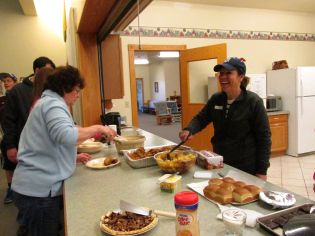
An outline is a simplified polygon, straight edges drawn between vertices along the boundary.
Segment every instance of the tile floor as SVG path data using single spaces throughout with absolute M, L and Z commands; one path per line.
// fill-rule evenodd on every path
M 315 201 L 315 194 L 313 190 L 313 183 L 315 182 L 313 179 L 313 174 L 315 170 L 315 154 L 299 157 L 298 158 L 289 156 L 274 157 L 270 159 L 270 167 L 268 170 L 268 181 L 287 189 L 293 192 L 297 193 L 310 199 Z

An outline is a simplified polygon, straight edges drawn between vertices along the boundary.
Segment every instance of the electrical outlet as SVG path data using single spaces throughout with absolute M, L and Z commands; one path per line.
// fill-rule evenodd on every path
M 129 108 L 129 102 L 127 101 L 125 101 L 125 108 Z

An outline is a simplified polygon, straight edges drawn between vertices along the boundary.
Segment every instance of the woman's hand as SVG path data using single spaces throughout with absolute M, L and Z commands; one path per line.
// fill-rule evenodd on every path
M 79 163 L 85 164 L 92 158 L 91 155 L 90 155 L 86 153 L 79 153 L 81 154 L 77 154 L 77 157 L 76 162 Z
M 82 128 L 84 127 L 77 127 L 78 129 L 78 137 L 77 144 L 79 144 L 90 138 L 95 137 L 95 135 L 102 136 L 106 136 L 109 142 L 113 140 L 117 135 L 116 131 L 112 129 L 107 126 L 99 125 L 93 125 L 93 126 Z
M 192 137 L 192 136 L 188 130 L 183 130 L 179 133 L 179 137 L 181 141 L 184 141 L 188 139 L 190 140 Z
M 256 174 L 256 178 L 257 177 L 265 181 L 267 181 L 267 175 Z
M 113 141 L 113 140 L 117 135 L 116 131 L 107 126 L 103 126 L 103 128 L 101 132 L 107 137 L 107 141 L 109 142 Z

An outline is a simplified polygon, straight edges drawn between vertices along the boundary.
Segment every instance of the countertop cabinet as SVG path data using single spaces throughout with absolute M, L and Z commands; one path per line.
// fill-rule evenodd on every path
M 280 115 L 269 115 L 269 120 L 271 132 L 272 145 L 271 148 L 271 155 L 274 156 L 284 155 L 288 147 L 288 114 L 282 114 Z
M 104 91 L 105 99 L 119 99 L 123 98 L 124 94 L 123 74 L 122 69 L 121 41 L 119 35 L 110 35 L 101 43 L 102 51 L 102 65 L 103 73 Z

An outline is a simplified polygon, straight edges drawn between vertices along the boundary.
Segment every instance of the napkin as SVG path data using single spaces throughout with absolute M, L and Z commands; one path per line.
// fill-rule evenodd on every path
M 255 211 L 246 209 L 242 209 L 235 207 L 231 206 L 233 207 L 224 206 L 219 204 L 217 204 L 221 212 L 217 216 L 217 218 L 222 220 L 222 212 L 226 210 L 231 209 L 237 209 L 242 211 L 246 213 L 247 217 L 246 218 L 246 226 L 251 227 L 255 227 L 257 221 L 258 220 L 256 219 L 264 215 L 260 213 Z
M 194 178 L 207 179 L 208 179 L 212 178 L 213 174 L 211 171 L 195 171 L 194 176 Z

